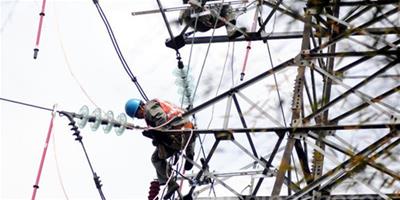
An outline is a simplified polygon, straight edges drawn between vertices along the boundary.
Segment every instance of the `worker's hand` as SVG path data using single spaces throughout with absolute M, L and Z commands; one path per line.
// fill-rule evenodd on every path
M 143 135 L 152 139 L 154 139 L 159 135 L 160 135 L 161 132 L 157 130 L 153 129 L 147 129 L 149 130 L 144 130 L 142 133 Z
M 154 146 L 158 146 L 160 143 L 158 140 L 154 139 L 153 138 L 152 143 Z
M 145 130 L 143 131 L 142 132 L 143 136 L 148 137 L 153 139 L 154 138 L 152 133 L 153 132 L 149 130 Z
M 147 129 L 149 130 L 144 130 L 142 133 L 143 135 L 152 139 L 153 140 L 152 144 L 156 146 L 161 143 L 167 144 L 171 144 L 172 142 L 171 136 L 162 132 L 162 131 L 155 129 Z

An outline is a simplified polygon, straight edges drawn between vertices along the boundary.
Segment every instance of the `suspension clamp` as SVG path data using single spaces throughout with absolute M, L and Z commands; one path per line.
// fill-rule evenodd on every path
M 165 43 L 166 46 L 175 50 L 177 50 L 183 47 L 184 45 L 185 47 L 185 40 L 183 34 L 181 34 L 177 36 L 171 39 L 172 38 L 167 39 Z

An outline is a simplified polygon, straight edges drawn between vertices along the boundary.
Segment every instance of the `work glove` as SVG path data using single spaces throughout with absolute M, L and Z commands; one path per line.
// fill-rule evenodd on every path
M 141 133 L 146 137 L 150 138 L 154 141 L 152 143 L 156 146 L 161 143 L 170 144 L 172 141 L 168 134 L 164 133 L 161 131 L 153 129 L 148 129 L 150 130 L 145 130 Z
M 143 136 L 153 139 L 156 139 L 154 138 L 158 137 L 158 135 L 162 134 L 160 131 L 152 129 L 148 129 L 150 130 L 146 130 L 142 131 Z
M 160 143 L 158 140 L 154 139 L 152 141 L 153 146 L 158 146 Z

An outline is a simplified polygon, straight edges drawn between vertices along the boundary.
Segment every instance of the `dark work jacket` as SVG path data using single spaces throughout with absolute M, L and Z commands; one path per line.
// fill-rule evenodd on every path
M 184 110 L 168 102 L 157 99 L 152 100 L 147 102 L 144 107 L 144 114 L 145 120 L 148 126 L 163 130 L 175 129 L 179 129 L 184 127 L 189 128 L 193 128 L 190 121 L 182 118 L 172 123 L 166 123 L 170 120 L 176 117 L 180 118 L 180 114 L 184 113 Z M 177 151 L 182 149 L 186 137 L 181 137 L 185 135 L 177 135 L 167 134 L 160 132 L 156 132 L 145 136 L 153 138 L 153 142 L 159 149 L 160 153 L 159 157 L 162 158 L 166 154 L 162 151 L 168 150 Z

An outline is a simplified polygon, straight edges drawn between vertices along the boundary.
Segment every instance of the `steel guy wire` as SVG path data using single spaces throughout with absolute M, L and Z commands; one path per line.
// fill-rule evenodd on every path
M 216 95 L 217 96 L 219 92 L 220 87 L 222 83 L 222 81 L 224 74 L 227 62 L 229 56 L 230 44 L 231 44 L 229 41 L 228 46 L 228 48 L 225 60 L 223 67 L 223 71 L 222 71 L 219 83 L 217 88 Z M 214 112 L 215 104 L 213 104 L 212 109 L 210 120 L 207 126 L 207 129 L 209 129 L 214 117 Z M 208 135 L 204 135 L 202 141 L 200 138 L 201 145 L 204 142 L 207 136 Z M 205 153 L 203 148 L 201 148 L 204 158 L 205 156 L 206 158 Z M 198 160 L 199 156 L 198 158 L 195 160 Z
M 202 75 L 203 71 L 205 67 L 206 62 L 208 57 L 209 52 L 215 32 L 217 24 L 218 24 L 219 19 L 217 17 L 217 20 L 215 22 L 211 37 L 210 38 L 207 48 L 205 57 L 204 58 L 203 62 L 198 78 L 195 88 L 195 89 L 192 96 L 192 102 L 194 102 L 195 97 L 196 99 L 196 94 Z M 220 16 L 222 8 L 222 5 L 219 9 L 218 14 L 218 16 Z M 222 0 L 221 5 L 224 3 L 224 0 Z
M 31 104 L 25 103 L 18 101 L 8 99 L 4 98 L 1 98 L 0 96 L 0 100 L 7 101 L 9 102 L 18 104 L 27 106 L 40 109 L 43 110 L 44 110 L 48 111 L 53 112 L 53 109 L 44 107 Z
M 208 57 L 208 55 L 212 42 L 215 32 L 216 27 L 218 23 L 219 20 L 218 17 L 214 24 L 213 31 L 212 29 L 212 34 L 209 41 L 205 57 L 204 58 L 200 73 L 199 74 L 197 82 L 193 93 L 191 102 L 193 103 L 195 99 L 197 90 L 202 76 L 203 71 L 205 67 L 206 62 Z M 205 156 L 204 149 L 202 141 L 200 141 L 202 151 Z M 218 16 L 221 14 L 222 6 L 221 6 L 218 11 Z M 225 0 L 222 0 L 221 5 L 223 5 L 224 1 Z M 192 42 L 193 44 L 193 39 Z
M 222 82 L 225 72 L 227 61 L 229 56 L 230 44 L 231 44 L 229 41 L 228 46 L 228 48 L 225 59 L 221 75 L 219 81 L 215 95 L 216 96 L 218 95 L 220 88 L 222 84 Z M 212 109 L 210 120 L 208 124 L 207 129 L 209 128 L 213 120 L 213 119 L 215 104 L 213 104 Z
M 278 98 L 279 103 L 282 116 L 285 128 L 286 127 L 287 127 L 286 117 L 285 116 L 280 93 L 279 88 L 277 81 L 276 75 L 277 74 L 273 73 L 274 81 L 275 85 Z M 267 48 L 268 50 L 269 58 L 271 66 L 271 70 L 272 69 L 274 68 L 274 64 L 273 63 L 270 49 L 268 41 L 266 41 Z

